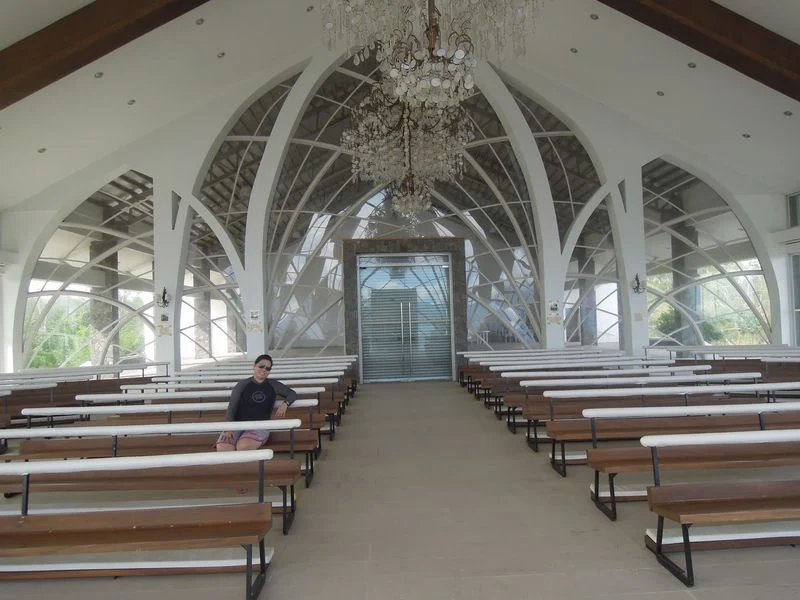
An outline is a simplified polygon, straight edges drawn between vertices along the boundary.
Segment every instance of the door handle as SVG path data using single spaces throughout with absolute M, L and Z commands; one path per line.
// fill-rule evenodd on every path
M 409 352 L 410 358 L 413 365 L 413 332 L 412 325 L 411 306 L 411 302 L 408 302 L 408 315 L 409 337 Z
M 401 352 L 404 352 L 405 346 L 405 328 L 404 319 L 403 302 L 399 303 L 400 311 L 400 319 L 401 341 Z

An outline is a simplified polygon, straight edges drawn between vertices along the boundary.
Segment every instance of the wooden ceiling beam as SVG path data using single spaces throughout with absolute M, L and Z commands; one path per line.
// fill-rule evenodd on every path
M 800 45 L 773 32 L 710 0 L 597 0 L 602 3 L 688 46 L 793 99 L 800 101 Z
M 0 110 L 5 108 L 164 24 L 207 2 L 209 0 L 138 0 L 134 2 L 121 2 L 117 0 L 97 0 L 35 33 L 0 51 Z

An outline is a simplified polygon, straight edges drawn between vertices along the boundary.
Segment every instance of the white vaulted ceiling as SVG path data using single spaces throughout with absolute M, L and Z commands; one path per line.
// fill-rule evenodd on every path
M 237 83 L 253 77 L 269 79 L 283 62 L 321 47 L 321 21 L 318 8 L 306 10 L 315 0 L 214 0 L 132 42 L 0 112 L 0 210 L 15 206 L 77 171 L 207 103 Z M 781 94 L 593 0 L 556 0 L 546 3 L 528 54 L 513 71 L 521 77 L 542 75 L 662 135 L 784 194 L 800 189 L 800 170 L 796 150 L 800 132 L 800 103 Z M 16 0 L 3 3 L 0 33 L 1 47 L 87 3 L 83 2 L 33 2 Z M 727 0 L 718 2 L 797 42 L 800 35 L 800 4 L 794 0 L 755 3 L 744 0 Z

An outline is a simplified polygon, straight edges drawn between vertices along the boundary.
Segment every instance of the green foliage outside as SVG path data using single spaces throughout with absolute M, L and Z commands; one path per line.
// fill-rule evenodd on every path
M 703 338 L 696 343 L 740 345 L 768 343 L 769 336 L 754 312 L 728 278 L 707 279 L 700 285 L 700 293 L 698 327 Z M 660 303 L 649 316 L 649 336 L 654 340 L 673 335 L 678 341 L 687 338 L 675 333 L 681 323 L 678 312 L 668 303 Z M 764 277 L 760 275 L 732 275 L 731 278 L 739 283 L 750 301 L 765 314 L 769 316 L 769 298 Z M 667 294 L 672 288 L 672 273 L 648 275 L 647 286 L 651 294 L 649 302 L 654 302 L 657 295 Z M 731 272 L 739 270 L 761 270 L 757 259 L 724 266 Z M 706 268 L 699 271 L 697 278 L 711 277 L 717 273 L 716 269 Z M 684 336 L 693 336 L 690 332 Z
M 91 302 L 85 299 L 62 294 L 51 307 L 40 327 L 30 342 L 32 347 L 31 358 L 26 368 L 76 367 L 91 361 L 91 345 L 93 330 L 91 323 Z M 144 324 L 140 318 L 133 318 L 119 332 L 119 355 L 121 359 L 144 356 Z M 26 313 L 25 328 L 26 336 L 45 308 L 49 298 L 29 299 Z M 135 309 L 143 305 L 143 301 L 139 293 L 121 291 L 120 301 Z

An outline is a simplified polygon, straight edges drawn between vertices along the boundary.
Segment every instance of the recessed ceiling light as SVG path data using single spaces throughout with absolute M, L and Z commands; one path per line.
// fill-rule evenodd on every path
M 100 79 L 98 78 L 102 78 L 104 75 L 105 74 L 101 71 L 94 73 L 94 77 Z
M 205 21 L 204 18 L 198 18 L 195 22 L 197 26 L 202 25 L 203 25 Z
M 308 5 L 306 9 L 306 12 L 310 12 L 313 11 L 314 7 L 313 5 Z
M 37 152 L 40 154 L 46 153 L 45 152 L 48 150 L 44 147 L 37 149 Z
M 782 113 L 786 116 L 792 116 L 794 114 L 791 110 L 787 110 Z
M 571 49 L 570 47 L 570 52 L 574 54 L 578 53 L 578 49 L 574 47 L 572 47 Z
M 217 53 L 217 58 L 222 58 L 226 56 L 226 53 L 224 51 Z
M 129 106 L 135 104 L 136 102 L 136 100 L 134 99 L 129 99 L 127 102 L 127 103 Z
M 598 20 L 599 18 L 600 17 L 596 14 L 593 13 L 589 15 L 592 20 Z
M 742 137 L 746 139 L 750 139 L 751 138 L 751 134 L 747 133 L 743 133 L 742 136 Z
M 659 90 L 655 93 L 659 96 L 664 96 L 665 94 L 665 92 L 661 90 Z
M 688 67 L 693 69 L 697 67 L 696 63 L 692 62 L 687 63 L 687 65 Z

